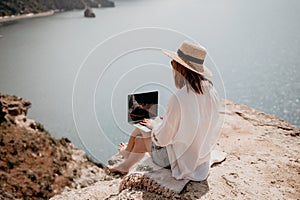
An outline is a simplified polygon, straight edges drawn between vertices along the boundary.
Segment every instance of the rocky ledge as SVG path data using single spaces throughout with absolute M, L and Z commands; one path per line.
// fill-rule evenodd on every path
M 261 112 L 257 111 L 246 106 L 228 101 L 224 101 L 225 109 L 222 113 L 224 120 L 223 128 L 219 139 L 216 148 L 228 153 L 226 160 L 222 163 L 213 167 L 210 172 L 208 180 L 200 182 L 190 182 L 178 198 L 187 200 L 194 199 L 289 199 L 299 199 L 300 193 L 300 170 L 299 149 L 300 139 L 299 135 L 300 131 L 294 126 L 274 116 Z M 124 190 L 120 193 L 118 189 L 121 181 L 121 178 L 115 178 L 109 181 L 101 181 L 83 189 L 66 191 L 61 194 L 54 197 L 50 200 L 85 199 L 83 200 L 112 199 L 116 200 L 121 199 L 170 199 L 154 193 L 148 192 L 142 189 L 133 188 Z
M 167 199 L 160 195 L 135 188 L 123 190 L 120 194 L 118 190 L 121 178 L 106 175 L 105 171 L 89 160 L 83 152 L 77 149 L 65 138 L 58 140 L 51 137 L 40 124 L 26 118 L 26 114 L 31 105 L 28 101 L 20 98 L 0 95 L 0 117 L 1 121 L 0 128 L 0 143 L 1 147 L 0 170 L 0 199 L 12 199 L 16 198 L 31 199 L 44 199 L 55 195 L 51 200 L 61 200 L 76 199 L 80 200 L 105 199 Z M 225 119 L 221 135 L 218 141 L 216 148 L 228 153 L 226 161 L 213 167 L 207 180 L 200 182 L 190 182 L 180 195 L 179 199 L 299 199 L 300 193 L 300 162 L 299 157 L 300 131 L 292 125 L 271 115 L 254 110 L 246 106 L 228 101 L 224 101 L 225 109 L 222 115 Z

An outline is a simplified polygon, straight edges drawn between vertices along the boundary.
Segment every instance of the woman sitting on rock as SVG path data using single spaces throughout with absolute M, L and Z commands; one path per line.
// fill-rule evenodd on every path
M 163 117 L 162 123 L 156 125 L 153 120 L 145 119 L 141 123 L 152 129 L 151 134 L 143 131 L 139 129 L 135 129 L 132 133 L 127 146 L 120 144 L 121 149 L 120 154 L 124 156 L 124 161 L 114 168 L 109 168 L 109 172 L 116 173 L 126 174 L 134 164 L 138 162 L 144 155 L 147 152 L 151 153 L 153 162 L 162 167 L 171 168 L 172 176 L 178 179 L 187 179 L 196 181 L 200 181 L 207 178 L 210 166 L 210 154 L 218 136 L 220 131 L 218 124 L 219 120 L 219 111 L 220 103 L 218 95 L 211 81 L 204 77 L 213 75 L 203 64 L 207 52 L 205 48 L 189 41 L 184 41 L 176 53 L 171 51 L 165 50 L 162 51 L 172 59 L 171 64 L 173 68 L 174 79 L 177 90 L 171 97 L 168 102 L 166 112 Z

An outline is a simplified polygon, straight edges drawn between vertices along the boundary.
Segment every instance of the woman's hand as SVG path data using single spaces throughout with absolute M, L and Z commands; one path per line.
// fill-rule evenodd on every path
M 139 123 L 146 126 L 150 129 L 153 129 L 153 123 L 151 119 L 142 119 L 144 120 Z

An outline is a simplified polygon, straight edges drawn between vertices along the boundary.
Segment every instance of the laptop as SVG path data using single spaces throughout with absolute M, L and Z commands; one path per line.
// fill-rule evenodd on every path
M 128 123 L 146 132 L 150 132 L 152 130 L 147 127 L 141 124 L 138 124 L 145 119 L 156 119 L 158 115 L 158 91 L 150 91 L 152 92 L 137 93 L 128 95 Z

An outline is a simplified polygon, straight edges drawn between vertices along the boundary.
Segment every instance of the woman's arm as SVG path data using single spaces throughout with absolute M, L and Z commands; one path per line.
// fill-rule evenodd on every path
M 175 95 L 172 95 L 168 103 L 166 112 L 163 117 L 163 120 L 160 126 L 154 126 L 152 130 L 152 139 L 155 144 L 159 146 L 166 146 L 171 143 L 177 132 L 179 127 L 181 117 L 180 106 L 179 102 Z

